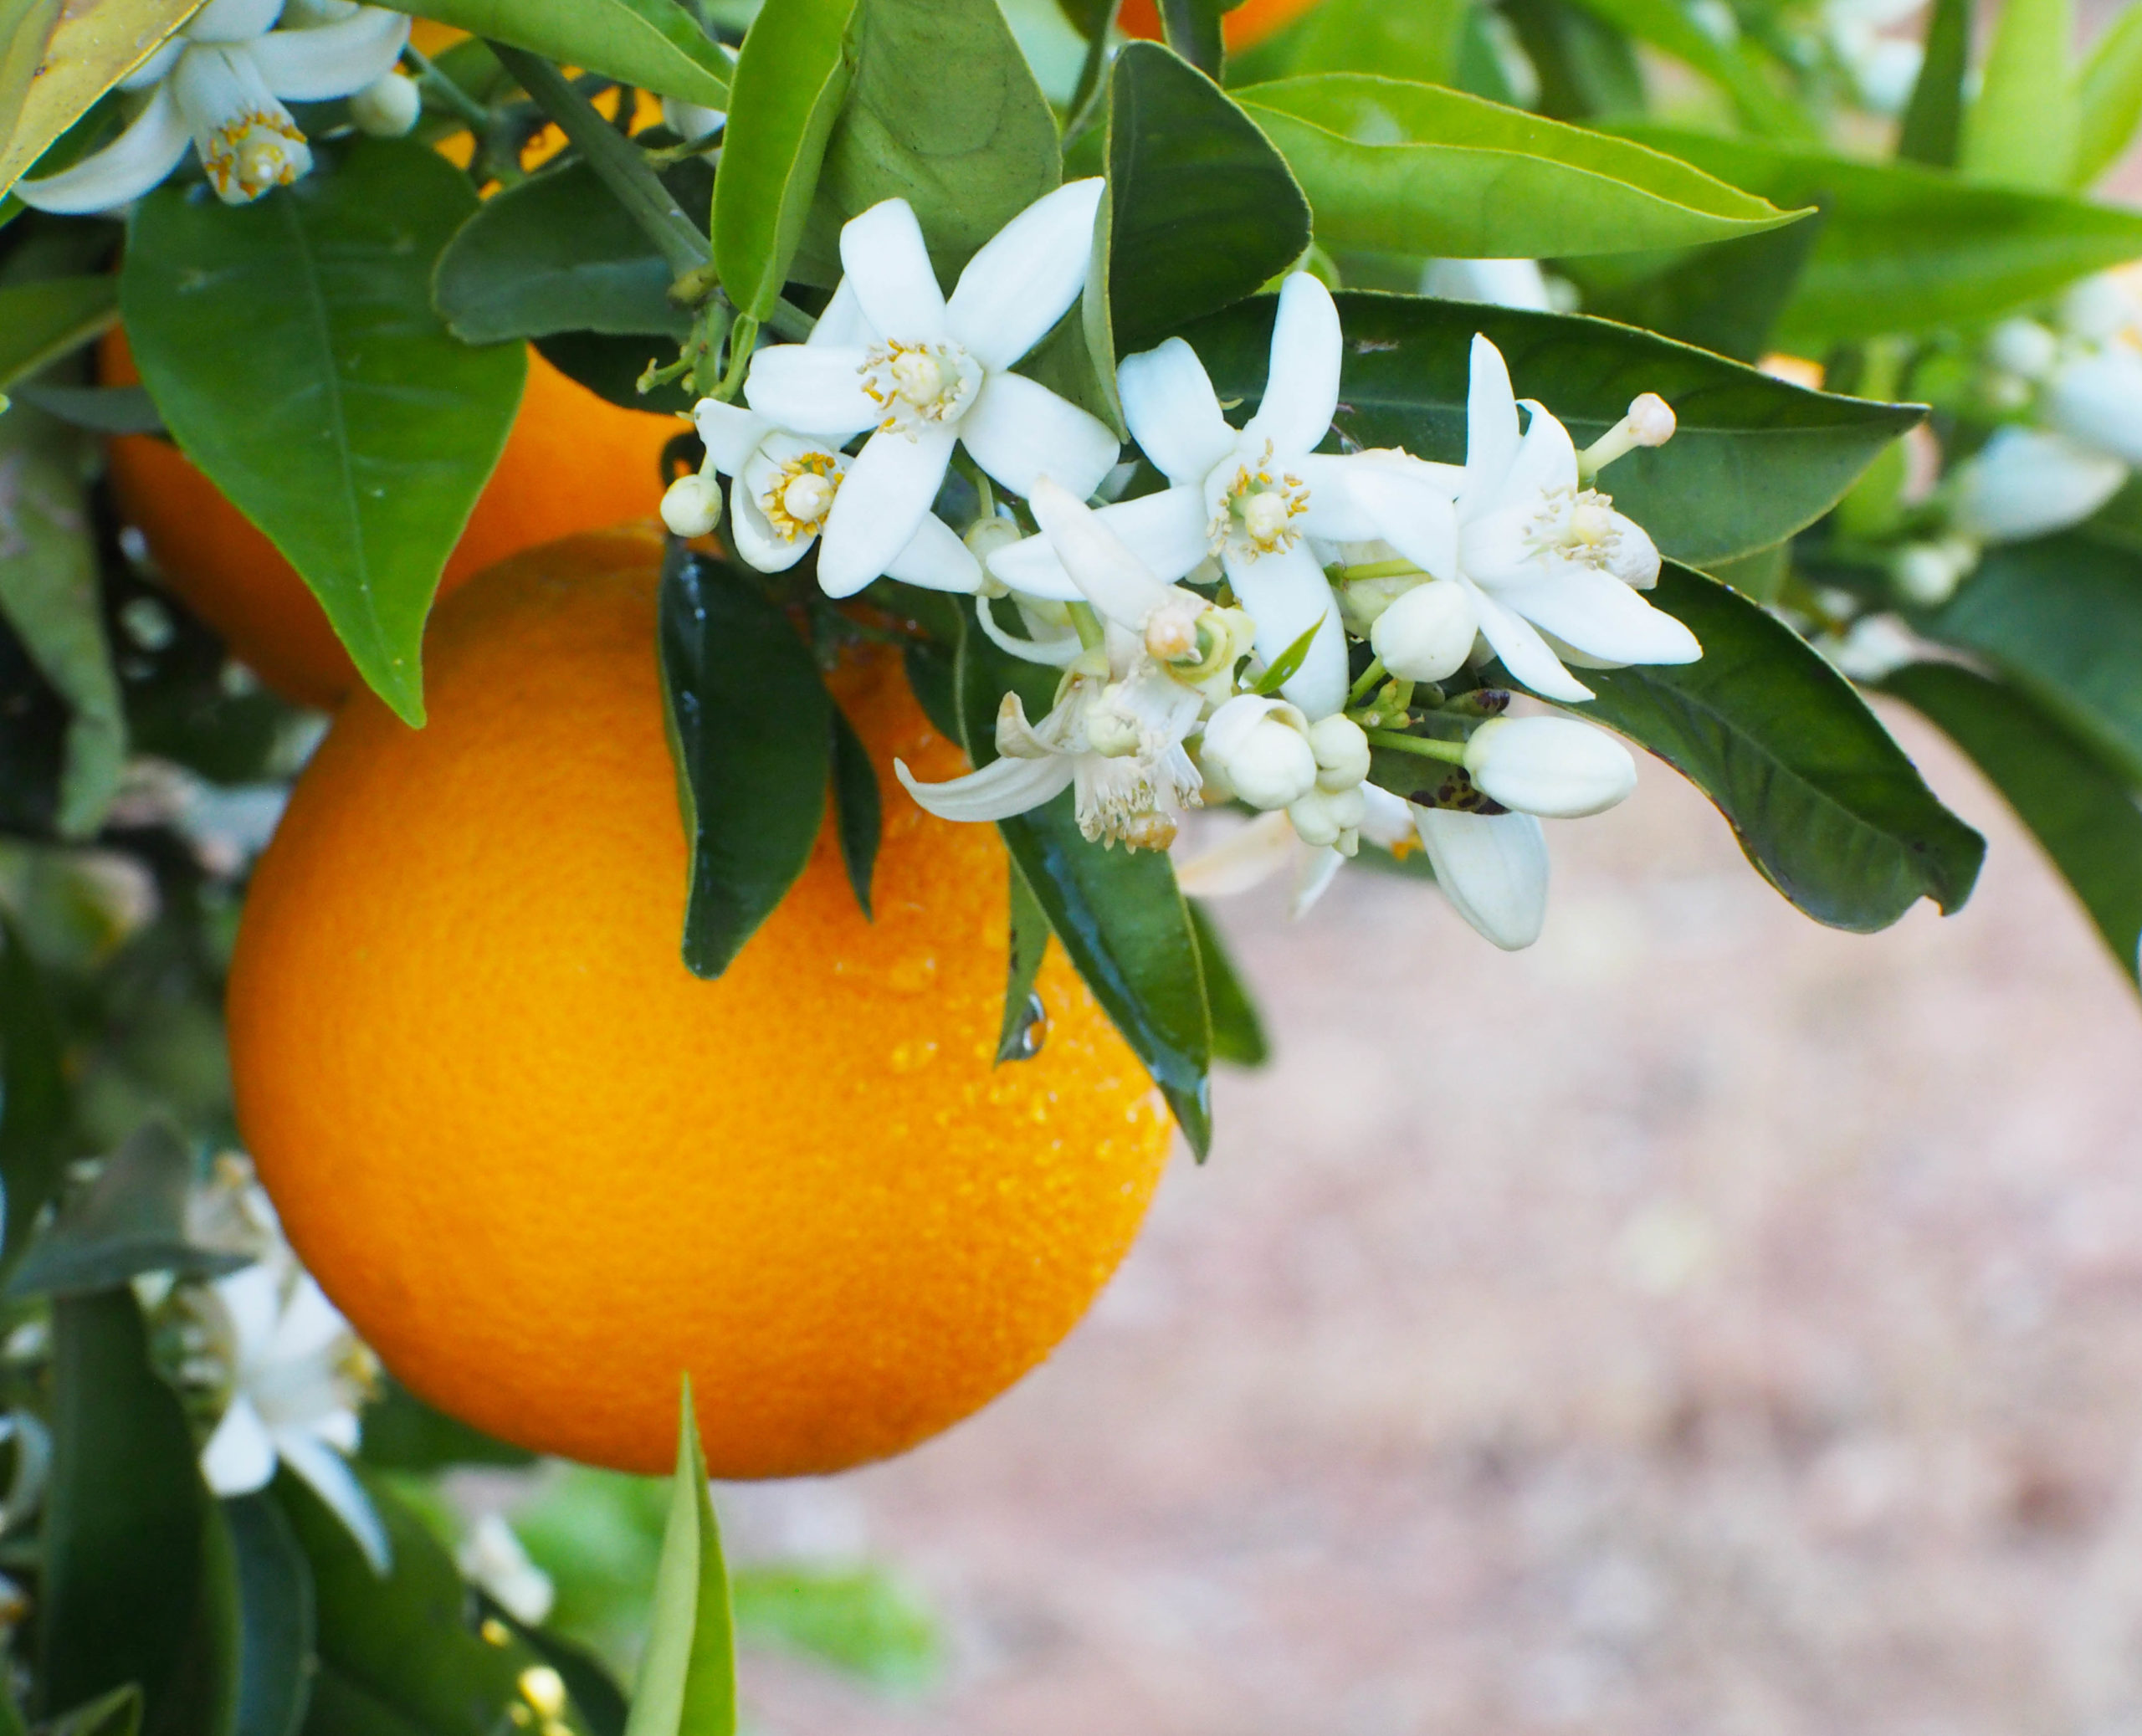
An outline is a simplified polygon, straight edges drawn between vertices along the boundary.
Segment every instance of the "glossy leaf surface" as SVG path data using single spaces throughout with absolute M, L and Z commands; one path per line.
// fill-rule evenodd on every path
M 679 1454 L 656 1577 L 649 1628 L 631 1700 L 625 1736 L 733 1736 L 737 1726 L 734 1626 L 727 1571 L 687 1380 L 684 1384 Z
M 729 54 L 704 33 L 689 10 L 675 0 L 423 0 L 422 16 L 653 92 L 714 109 L 725 108 L 733 63 Z

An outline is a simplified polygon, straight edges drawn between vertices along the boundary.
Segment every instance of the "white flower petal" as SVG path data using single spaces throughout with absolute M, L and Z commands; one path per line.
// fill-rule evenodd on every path
M 407 13 L 366 6 L 346 20 L 305 30 L 277 30 L 259 38 L 249 49 L 270 90 L 285 100 L 318 101 L 349 95 L 369 84 L 395 65 L 407 41 L 412 20 Z
M 182 160 L 190 142 L 189 129 L 170 84 L 159 85 L 145 109 L 111 144 L 54 175 L 18 182 L 12 191 L 28 206 L 58 214 L 82 214 L 107 210 L 142 196 L 165 180 Z
M 286 1300 L 265 1354 L 277 1363 L 319 1358 L 338 1341 L 354 1338 L 347 1322 L 310 1274 L 300 1274 Z
M 2079 359 L 2062 368 L 2047 386 L 2045 399 L 2046 417 L 2058 431 L 2119 457 L 2129 464 L 2142 463 L 2142 355 L 2114 346 Z
M 392 1549 L 385 1529 L 361 1484 L 342 1458 L 331 1448 L 305 1432 L 293 1430 L 278 1432 L 274 1445 L 284 1463 L 311 1488 L 356 1542 L 376 1575 L 383 1576 L 392 1569 Z
M 1349 683 L 1346 643 L 1337 604 L 1320 565 L 1305 546 L 1246 558 L 1230 549 L 1222 559 L 1238 597 L 1256 623 L 1256 649 L 1269 666 L 1314 623 L 1322 622 L 1301 665 L 1280 689 L 1312 722 L 1342 709 Z
M 967 264 L 946 306 L 945 321 L 951 335 L 988 369 L 1007 369 L 1033 349 L 1077 300 L 1086 281 L 1093 247 L 1094 221 L 1104 182 L 1099 177 L 1064 184 L 1032 203 L 983 246 Z
M 694 409 L 694 423 L 715 469 L 721 474 L 736 477 L 775 426 L 762 416 L 744 407 L 708 397 L 700 399 Z
M 1207 558 L 1208 517 L 1201 489 L 1172 488 L 1099 510 L 1097 516 L 1158 579 L 1170 582 L 1189 573 Z M 1063 565 L 1047 537 L 1037 535 L 996 551 L 989 559 L 989 571 L 1000 582 L 1029 596 L 1061 601 L 1084 601 L 1084 595 Z
M 169 38 L 131 73 L 119 81 L 117 89 L 131 92 L 146 90 L 162 81 L 172 71 L 178 57 L 189 44 L 187 37 L 182 34 Z
M 1257 885 L 1284 868 L 1293 855 L 1296 840 L 1284 809 L 1260 814 L 1256 819 L 1233 830 L 1218 844 L 1196 855 L 1176 860 L 1175 872 L 1177 886 L 1186 895 L 1197 897 L 1230 896 Z
M 1471 348 L 1468 407 L 1468 444 L 1465 484 L 1458 502 L 1462 516 L 1469 516 L 1489 504 L 1499 493 L 1518 452 L 1520 440 L 1516 403 L 1504 361 L 1497 347 L 1482 335 L 1475 334 Z
M 266 1426 L 250 1400 L 242 1393 L 233 1397 L 202 1452 L 201 1469 L 210 1490 L 220 1497 L 248 1493 L 265 1486 L 273 1476 L 276 1456 L 274 1443 Z
M 886 566 L 887 576 L 924 588 L 970 595 L 981 590 L 984 576 L 979 561 L 958 534 L 933 514 L 925 514 L 914 535 Z
M 1350 493 L 1372 522 L 1375 532 L 1407 559 L 1437 578 L 1453 577 L 1458 568 L 1456 510 L 1449 496 L 1432 481 L 1393 466 L 1358 464 L 1345 483 Z
M 812 346 L 852 347 L 868 350 L 880 341 L 880 335 L 872 327 L 848 279 L 843 276 L 805 341 Z
M 956 437 L 950 430 L 931 427 L 916 433 L 881 432 L 871 437 L 848 469 L 824 525 L 818 560 L 818 578 L 826 594 L 838 598 L 853 594 L 882 575 L 915 535 L 941 484 Z
M 1986 541 L 2020 540 L 2045 535 L 2088 518 L 2119 491 L 2129 472 L 2119 459 L 2059 433 L 2006 426 L 1953 474 L 1950 485 L 1953 526 L 1965 535 Z
M 1530 420 L 1504 484 L 1504 498 L 1529 500 L 1535 494 L 1577 488 L 1579 479 L 1576 453 L 1566 428 L 1537 401 L 1522 401 Z
M 792 541 L 776 533 L 760 506 L 757 494 L 746 478 L 739 476 L 731 482 L 730 537 L 735 553 L 754 569 L 764 572 L 779 572 L 795 566 L 817 540 L 815 533 L 800 535 Z
M 1379 535 L 1374 521 L 1361 504 L 1352 487 L 1353 479 L 1364 466 L 1363 454 L 1325 454 L 1311 453 L 1288 461 L 1288 469 L 1308 486 L 1305 510 L 1294 522 L 1302 533 L 1323 542 L 1356 542 L 1373 540 Z
M 1202 362 L 1186 341 L 1177 337 L 1123 360 L 1118 366 L 1118 387 L 1126 426 L 1145 456 L 1175 485 L 1202 487 L 1207 474 L 1233 451 L 1238 436 L 1226 422 Z
M 1360 786 L 1365 806 L 1365 817 L 1359 829 L 1362 840 L 1389 850 L 1416 835 L 1410 804 L 1401 797 L 1377 786 L 1366 782 Z
M 1702 647 L 1692 632 L 1675 617 L 1654 607 L 1617 577 L 1587 566 L 1569 561 L 1542 562 L 1531 576 L 1494 587 L 1494 599 L 1576 651 L 1617 664 L 1691 663 L 1702 657 Z
M 1336 848 L 1329 847 L 1304 850 L 1297 868 L 1294 887 L 1289 907 L 1290 918 L 1298 921 L 1307 915 L 1333 882 L 1345 859 Z
M 863 315 L 886 340 L 913 344 L 939 341 L 946 335 L 945 305 L 915 216 L 905 199 L 895 197 L 885 200 L 852 218 L 842 229 L 839 247 L 843 267 Z
M 204 43 L 232 44 L 249 42 L 272 29 L 283 9 L 284 0 L 209 0 L 183 26 L 183 33 L 189 40 Z
M 743 393 L 749 407 L 778 427 L 805 433 L 844 438 L 879 425 L 884 411 L 864 390 L 863 374 L 867 353 L 861 348 L 835 345 L 783 344 L 760 350 L 751 361 Z
M 249 202 L 279 186 L 290 184 L 310 172 L 312 152 L 290 115 L 268 87 L 249 48 L 197 46 L 180 58 L 169 84 L 192 131 L 195 148 L 213 191 L 223 202 L 233 205 Z
M 271 1262 L 261 1261 L 216 1280 L 212 1288 L 228 1321 L 240 1365 L 257 1360 L 271 1344 L 279 1322 L 281 1309 L 281 1280 Z
M 1041 632 L 1028 638 L 1012 636 L 998 622 L 992 612 L 992 598 L 978 596 L 976 604 L 977 619 L 986 636 L 1007 653 L 1022 660 L 1063 668 L 1076 659 L 1083 648 L 1075 631 Z M 1031 631 L 1035 624 L 1022 614 Z
M 1475 586 L 1472 593 L 1479 619 L 1480 631 L 1515 680 L 1544 697 L 1571 704 L 1587 700 L 1596 695 L 1571 674 L 1529 622 L 1499 604 L 1489 593 Z
M 1104 617 L 1136 633 L 1156 610 L 1176 605 L 1198 606 L 1199 600 L 1160 581 L 1097 512 L 1067 489 L 1044 477 L 1029 492 L 1029 504 L 1042 530 L 1083 594 Z
M 924 783 L 914 778 L 902 760 L 894 760 L 895 774 L 919 806 L 939 817 L 961 822 L 981 822 L 1004 819 L 1043 804 L 1070 786 L 1075 775 L 1073 755 L 1056 753 L 1040 758 L 1002 758 L 974 772 L 940 783 Z
M 1342 342 L 1338 312 L 1328 289 L 1309 273 L 1295 272 L 1282 285 L 1272 341 L 1268 373 L 1263 400 L 1243 432 L 1253 441 L 1271 440 L 1276 453 L 1287 460 L 1314 449 L 1328 434 L 1338 401 Z
M 1545 280 L 1537 261 L 1530 259 L 1431 259 L 1423 273 L 1420 293 L 1432 298 L 1542 311 L 1552 310 Z
M 975 402 L 958 425 L 959 437 L 981 469 L 1014 493 L 1027 494 L 1038 479 L 1046 475 L 1082 499 L 1091 494 L 1116 462 L 1121 448 L 1113 433 L 1095 417 L 1036 382 L 1011 372 L 992 372 L 986 377 Z
M 1443 891 L 1464 920 L 1494 945 L 1507 950 L 1522 950 L 1536 941 L 1544 923 L 1550 866 L 1542 827 L 1529 814 L 1484 815 L 1417 807 L 1412 810 L 1417 831 Z

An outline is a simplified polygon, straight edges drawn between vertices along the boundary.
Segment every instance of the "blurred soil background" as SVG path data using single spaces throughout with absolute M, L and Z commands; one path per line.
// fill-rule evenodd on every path
M 1089 1320 L 1046 1366 L 986 1412 L 904 1460 L 835 1480 L 720 1491 L 737 1552 L 890 1560 L 939 1607 L 948 1641 L 935 1686 L 903 1700 L 754 1652 L 745 1686 L 761 1736 L 1438 1736 L 1542 1729 L 1648 1736 L 2124 1736 L 2142 1715 L 2142 1007 L 2027 837 L 1946 745 L 1900 715 L 1905 744 L 1992 847 L 1976 898 L 1950 920 L 1924 905 L 1881 936 L 1837 935 L 1803 919 L 1749 870 L 1718 816 L 1661 766 L 1620 811 L 1549 828 L 1555 876 L 1545 936 L 1525 955 L 1498 954 L 1420 885 L 1353 871 L 1299 924 L 1276 887 L 1222 907 L 1278 1045 L 1273 1068 L 1219 1083 L 1217 1148 L 1202 1171 L 1178 1156 L 1142 1240 Z

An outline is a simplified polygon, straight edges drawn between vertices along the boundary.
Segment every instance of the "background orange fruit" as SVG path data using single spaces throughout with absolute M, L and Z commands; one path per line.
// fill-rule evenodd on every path
M 1316 5 L 1319 0 L 1245 0 L 1222 18 L 1223 38 L 1229 51 L 1242 52 L 1266 38 Z M 1120 27 L 1130 36 L 1159 40 L 1163 33 L 1157 0 L 1124 0 L 1117 18 Z M 1393 4 L 1407 4 L 1409 0 L 1391 0 Z
M 274 691 L 298 703 L 331 708 L 356 684 L 355 672 L 315 598 L 273 544 L 172 443 L 138 434 L 109 442 L 110 480 L 121 517 L 141 530 L 166 581 Z M 689 427 L 681 418 L 623 408 L 599 397 L 556 369 L 531 348 L 526 389 L 504 452 L 443 572 L 440 595 L 510 553 L 563 536 L 654 515 L 664 489 L 659 458 L 665 443 Z M 120 332 L 106 338 L 100 361 L 107 383 L 131 383 L 138 378 Z
M 966 1416 L 1033 1367 L 1076 1322 L 1130 1244 L 1172 1136 L 1149 1078 L 1054 949 L 1038 983 L 1053 1023 L 1035 1059 L 993 1067 L 1006 976 L 1006 857 L 994 829 L 930 818 L 899 793 L 889 769 L 895 754 L 926 779 L 957 774 L 962 758 L 921 716 L 893 653 L 856 655 L 833 679 L 889 793 L 872 923 L 858 911 L 828 827 L 793 892 L 719 981 L 691 976 L 679 957 L 687 863 L 655 668 L 656 540 L 617 532 L 529 551 L 460 590 L 433 615 L 425 653 L 429 724 L 411 731 L 366 692 L 343 707 L 250 885 L 230 982 L 229 1032 L 240 1125 L 292 1241 L 323 1286 L 401 1380 L 433 1404 L 526 1447 L 638 1472 L 671 1462 L 679 1375 L 691 1372 L 711 1472 L 731 1478 L 825 1472 L 901 1451 Z

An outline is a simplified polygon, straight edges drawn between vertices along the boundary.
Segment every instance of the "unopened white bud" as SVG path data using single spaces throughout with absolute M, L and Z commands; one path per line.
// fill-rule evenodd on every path
M 2043 401 L 2047 420 L 2059 432 L 2114 454 L 2130 464 L 2142 464 L 2142 354 L 2118 346 L 2075 359 L 2061 368 L 2049 382 Z
M 1986 361 L 1995 367 L 2026 380 L 2039 380 L 2050 371 L 2058 357 L 2059 342 L 2053 332 L 2037 321 L 2019 317 L 2001 322 L 1989 334 L 1985 348 Z
M 1636 786 L 1636 766 L 1627 750 L 1607 732 L 1566 718 L 1535 716 L 1490 720 L 1476 730 L 1465 745 L 1463 764 L 1477 788 L 1504 807 L 1545 817 L 1576 817 L 1596 813 L 1624 800 Z
M 1402 679 L 1426 683 L 1439 682 L 1456 673 L 1472 650 L 1477 633 L 1476 610 L 1466 588 L 1455 580 L 1441 579 L 1417 586 L 1394 601 L 1378 615 L 1369 633 L 1371 648 L 1390 672 Z
M 991 556 L 1022 540 L 1025 534 L 1015 521 L 999 516 L 993 515 L 978 519 L 964 531 L 963 541 L 986 572 Z
M 665 96 L 660 102 L 664 125 L 682 141 L 691 141 L 705 139 L 725 124 L 725 111 Z
M 1318 767 L 1318 787 L 1328 793 L 1356 789 L 1369 773 L 1371 760 L 1370 745 L 1361 727 L 1342 714 L 1333 714 L 1310 725 L 1307 737 Z
M 710 535 L 720 521 L 722 500 L 716 479 L 697 472 L 678 478 L 669 487 L 663 496 L 660 510 L 665 525 L 676 536 L 689 539 Z
M 416 82 L 398 71 L 391 70 L 350 96 L 349 107 L 351 120 L 363 133 L 377 137 L 400 137 L 413 129 L 421 114 L 422 99 Z
M 1316 848 L 1339 847 L 1345 854 L 1354 853 L 1349 844 L 1357 845 L 1359 829 L 1367 816 L 1367 804 L 1358 784 L 1342 791 L 1313 789 L 1287 806 L 1287 814 L 1297 835 L 1306 843 Z
M 1976 548 L 1964 539 L 1950 538 L 1906 544 L 1893 555 L 1889 571 L 1897 591 L 1906 601 L 1922 607 L 1935 607 L 1946 602 L 1976 562 Z
M 1663 445 L 1673 436 L 1677 427 L 1677 417 L 1669 404 L 1658 394 L 1645 392 L 1632 401 L 1627 412 L 1628 430 L 1636 446 L 1653 448 Z
M 1309 740 L 1307 720 L 1296 707 L 1266 697 L 1244 694 L 1227 701 L 1205 725 L 1202 755 L 1239 799 L 1255 807 L 1268 810 L 1286 807 L 1316 786 L 1319 768 Z
M 1514 812 L 1493 816 L 1415 806 L 1412 815 L 1439 886 L 1460 915 L 1481 935 L 1504 950 L 1521 950 L 1536 941 L 1544 924 L 1550 867 L 1541 827 L 1530 814 Z

